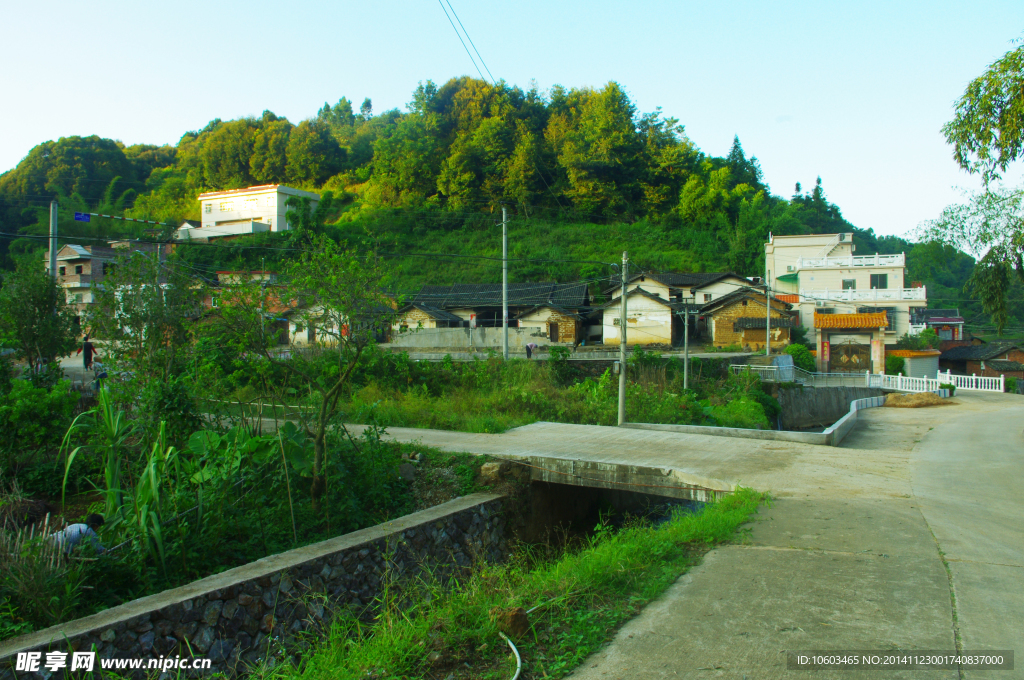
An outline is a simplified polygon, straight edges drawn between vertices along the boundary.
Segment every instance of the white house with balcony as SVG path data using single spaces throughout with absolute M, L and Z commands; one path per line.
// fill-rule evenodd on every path
M 815 334 L 816 344 L 821 330 L 815 330 L 815 315 L 871 313 L 886 312 L 887 322 L 882 340 L 886 346 L 894 345 L 899 337 L 911 330 L 911 320 L 916 311 L 927 307 L 926 289 L 922 286 L 907 286 L 904 254 L 889 254 L 856 255 L 851 233 L 792 236 L 771 236 L 765 246 L 766 262 L 769 279 L 779 298 L 798 305 L 802 326 Z
M 201 220 L 197 221 L 186 221 L 175 233 L 175 240 L 190 240 L 207 241 L 212 238 L 235 237 L 259 233 L 285 231 L 291 228 L 286 216 L 288 211 L 287 202 L 290 197 L 309 198 L 311 209 L 315 209 L 320 199 L 318 194 L 280 185 L 263 185 L 239 189 L 204 193 L 199 195 Z

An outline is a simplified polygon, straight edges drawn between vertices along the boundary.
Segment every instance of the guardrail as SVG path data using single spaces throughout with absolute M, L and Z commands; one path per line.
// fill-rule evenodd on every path
M 918 288 L 905 288 L 883 289 L 879 288 L 867 289 L 801 289 L 798 294 L 805 299 L 829 301 L 882 301 L 923 300 L 927 299 L 926 287 L 922 286 Z
M 977 376 L 965 376 L 938 372 L 936 378 L 914 377 L 910 376 L 863 373 L 825 373 L 811 372 L 795 367 L 744 365 L 730 365 L 730 369 L 733 374 L 748 372 L 756 373 L 764 382 L 793 382 L 807 386 L 817 387 L 838 386 L 861 386 L 909 392 L 933 392 L 939 390 L 943 384 L 952 384 L 958 389 L 966 391 L 1005 392 L 1005 377 Z
M 851 256 L 829 257 L 800 257 L 797 265 L 800 269 L 834 267 L 843 267 L 847 268 L 858 267 L 900 267 L 905 266 L 905 258 L 903 254 L 894 254 L 890 255 Z

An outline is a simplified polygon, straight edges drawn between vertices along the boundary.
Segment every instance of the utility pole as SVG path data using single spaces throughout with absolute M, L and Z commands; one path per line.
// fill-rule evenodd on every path
M 618 425 L 623 426 L 626 421 L 625 403 L 626 381 L 626 359 L 627 337 L 626 327 L 627 321 L 627 280 L 628 254 L 624 250 L 622 259 L 621 278 L 620 311 L 620 359 L 618 405 Z
M 57 244 L 58 226 L 57 222 L 58 210 L 58 205 L 57 201 L 51 201 L 50 208 L 49 248 L 49 263 L 51 278 L 56 279 L 57 275 Z
M 689 359 L 688 344 L 688 328 L 689 304 L 684 297 L 684 386 L 683 384 L 684 390 L 688 390 Z
M 508 297 L 508 256 L 507 247 L 508 243 L 507 234 L 507 206 L 502 204 L 502 216 L 503 238 L 502 244 L 503 250 L 502 270 L 503 282 L 502 289 L 503 301 L 502 305 L 503 309 L 503 338 L 502 342 L 503 352 L 503 358 L 506 362 L 509 358 Z
M 766 262 L 766 274 L 765 283 L 766 305 L 766 356 L 770 356 L 771 352 L 770 343 L 770 314 L 771 310 L 770 297 L 770 290 L 769 279 L 770 273 L 767 267 L 767 260 Z

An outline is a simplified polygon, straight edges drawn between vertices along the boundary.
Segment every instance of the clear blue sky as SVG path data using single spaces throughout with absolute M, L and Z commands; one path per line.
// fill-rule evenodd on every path
M 725 155 L 736 133 L 748 154 L 758 156 L 773 192 L 789 197 L 797 180 L 809 188 L 820 174 L 827 195 L 853 224 L 885 234 L 904 234 L 960 197 L 956 187 L 976 188 L 979 181 L 958 171 L 939 131 L 968 81 L 1008 50 L 1024 30 L 1024 4 L 1020 0 L 960 2 L 669 2 L 541 1 L 494 2 L 451 0 L 494 76 L 525 88 L 599 86 L 612 79 L 622 84 L 644 112 L 659 108 L 682 121 L 690 138 L 707 153 Z M 12 168 L 37 143 L 62 136 L 98 134 L 132 143 L 175 143 L 184 131 L 202 128 L 212 118 L 230 119 L 271 110 L 296 122 L 312 115 L 325 101 L 373 99 L 375 111 L 405 106 L 418 82 L 476 73 L 437 0 L 323 3 L 247 1 L 148 3 L 107 0 L 76 2 L 39 0 L 8 5 L 0 32 L 3 106 L 0 110 L 0 169 Z

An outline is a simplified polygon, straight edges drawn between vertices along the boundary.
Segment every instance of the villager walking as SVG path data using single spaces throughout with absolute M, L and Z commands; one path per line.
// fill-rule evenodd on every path
M 76 354 L 83 354 L 84 368 L 87 370 L 91 369 L 96 351 L 94 346 L 90 341 L 88 335 L 84 335 L 83 344 L 81 348 L 79 348 Z
M 95 547 L 97 554 L 106 551 L 99 539 L 97 531 L 105 522 L 101 515 L 94 513 L 88 516 L 85 523 L 78 523 L 70 525 L 64 529 L 52 535 L 51 540 L 58 544 L 65 555 L 69 554 L 80 544 L 85 540 Z

